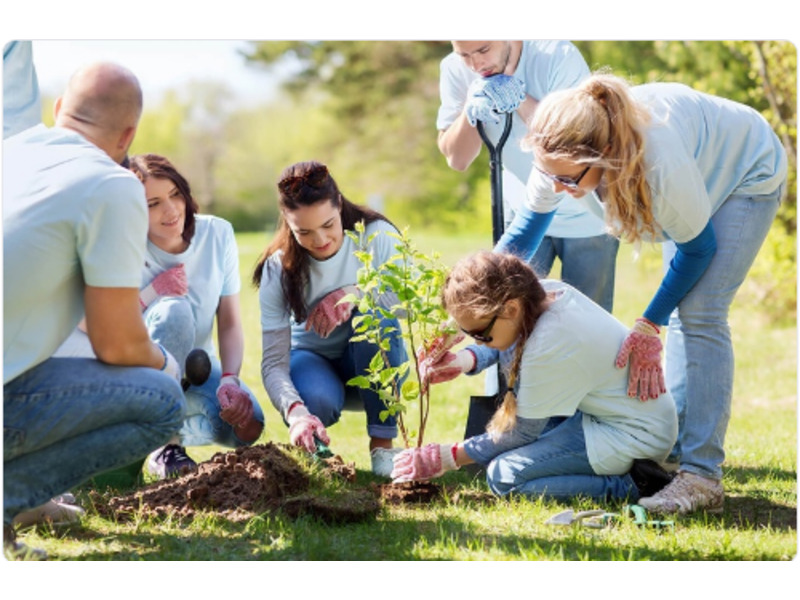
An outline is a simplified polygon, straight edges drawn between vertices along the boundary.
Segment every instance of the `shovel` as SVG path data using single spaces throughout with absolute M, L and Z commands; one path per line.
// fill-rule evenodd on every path
M 504 231 L 503 197 L 502 178 L 502 150 L 511 132 L 513 113 L 505 113 L 505 123 L 503 131 L 497 143 L 493 144 L 489 138 L 481 121 L 477 121 L 477 130 L 489 152 L 492 212 L 493 245 L 497 244 Z M 495 395 L 481 396 L 471 396 L 464 439 L 468 439 L 486 432 L 486 426 L 502 402 L 506 385 L 498 365 L 497 371 L 498 381 L 498 391 Z M 476 475 L 483 469 L 478 465 L 471 465 L 466 469 Z

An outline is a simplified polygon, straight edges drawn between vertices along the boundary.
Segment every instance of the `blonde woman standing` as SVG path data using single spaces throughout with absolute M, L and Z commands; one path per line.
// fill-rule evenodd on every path
M 734 365 L 728 310 L 767 235 L 779 207 L 787 175 L 786 151 L 764 118 L 752 108 L 669 82 L 630 87 L 622 78 L 598 73 L 571 90 L 555 92 L 543 100 L 534 116 L 526 142 L 533 151 L 541 182 L 590 204 L 596 191 L 612 232 L 635 244 L 650 241 L 664 243 L 665 275 L 654 296 L 622 344 L 615 363 L 620 369 L 630 364 L 629 394 L 647 401 L 669 388 L 676 400 L 681 426 L 677 443 L 669 458 L 679 469 L 676 479 L 659 494 L 640 503 L 648 509 L 664 513 L 688 513 L 700 509 L 717 512 L 723 508 L 722 464 L 724 460 L 724 439 L 730 416 Z M 499 249 L 508 245 L 534 252 L 557 205 L 545 196 L 528 193 L 532 217 L 498 244 Z M 667 325 L 666 382 L 661 365 L 660 327 Z

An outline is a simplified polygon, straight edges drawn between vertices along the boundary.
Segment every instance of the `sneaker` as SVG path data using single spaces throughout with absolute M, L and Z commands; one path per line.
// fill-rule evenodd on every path
M 673 480 L 674 474 L 668 472 L 660 466 L 657 462 L 647 459 L 635 459 L 629 473 L 635 484 L 639 492 L 639 497 L 651 497 L 660 491 Z
M 187 455 L 184 447 L 176 444 L 168 444 L 152 452 L 149 456 L 147 462 L 147 471 L 161 480 L 169 478 L 176 477 L 189 473 L 197 469 L 197 463 Z
M 651 511 L 658 513 L 677 513 L 683 515 L 699 510 L 704 510 L 710 513 L 722 513 L 724 501 L 724 490 L 721 481 L 708 478 L 685 471 L 679 471 L 670 484 L 651 497 L 640 498 L 639 505 Z
M 383 477 L 390 477 L 394 466 L 393 460 L 394 456 L 401 452 L 403 448 L 375 448 L 370 452 L 371 462 L 371 469 L 373 474 Z
M 4 555 L 7 560 L 47 560 L 47 553 L 39 549 L 32 549 L 17 540 L 15 531 L 11 525 L 4 524 L 3 533 L 3 547 Z
M 14 517 L 12 522 L 14 526 L 21 527 L 27 527 L 39 524 L 48 523 L 52 525 L 65 525 L 78 523 L 85 514 L 85 510 L 78 506 L 67 504 L 63 504 L 50 500 L 42 505 L 18 514 Z

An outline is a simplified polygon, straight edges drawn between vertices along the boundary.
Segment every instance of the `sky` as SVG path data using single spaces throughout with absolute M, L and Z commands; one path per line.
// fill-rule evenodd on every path
M 225 82 L 242 104 L 251 105 L 270 100 L 275 94 L 280 75 L 285 69 L 268 70 L 247 64 L 239 52 L 248 49 L 249 44 L 242 40 L 46 40 L 33 39 L 33 54 L 42 95 L 54 98 L 62 93 L 71 74 L 83 65 L 102 60 L 118 63 L 130 69 L 139 78 L 145 97 L 145 104 L 156 103 L 166 90 L 180 87 L 192 80 Z

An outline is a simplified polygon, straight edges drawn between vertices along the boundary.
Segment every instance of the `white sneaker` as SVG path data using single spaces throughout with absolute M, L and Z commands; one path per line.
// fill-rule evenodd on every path
M 42 523 L 49 523 L 53 525 L 64 525 L 78 522 L 85 514 L 85 510 L 80 507 L 69 504 L 61 504 L 51 500 L 42 505 L 16 515 L 13 520 L 13 525 L 19 527 L 26 527 Z
M 652 512 L 669 514 L 674 513 L 682 515 L 688 514 L 698 510 L 704 510 L 709 513 L 717 513 L 722 512 L 724 503 L 724 491 L 722 482 L 685 471 L 679 471 L 672 481 L 659 492 L 650 497 L 639 499 L 638 504 Z
M 370 451 L 371 463 L 371 469 L 374 474 L 383 477 L 390 477 L 394 467 L 393 458 L 403 450 L 403 448 L 376 448 Z

